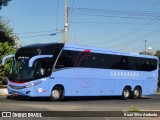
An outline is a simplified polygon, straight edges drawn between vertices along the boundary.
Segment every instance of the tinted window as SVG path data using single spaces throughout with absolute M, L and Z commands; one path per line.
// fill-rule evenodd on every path
M 34 75 L 36 79 L 48 76 L 50 76 L 51 72 L 52 74 L 52 70 L 54 62 L 55 61 L 47 60 L 48 61 L 43 60 L 45 61 L 41 60 L 36 62 L 36 66 Z
M 131 68 L 131 70 L 148 71 L 156 70 L 157 66 L 157 60 L 155 59 L 144 58 L 134 57 L 129 57 L 129 65 Z
M 74 65 L 73 61 L 74 63 L 73 57 L 74 59 L 74 53 L 71 51 L 62 51 L 62 52 L 57 62 L 56 67 L 57 68 L 71 67 L 75 66 Z
M 71 67 L 79 67 L 92 68 L 109 69 L 129 70 L 144 71 L 151 71 L 156 69 L 157 67 L 157 60 L 155 59 L 143 58 L 127 56 L 117 55 L 105 54 L 97 53 L 93 53 L 82 51 L 74 51 L 64 50 L 61 54 L 56 66 L 56 68 Z
M 62 52 L 57 62 L 56 67 L 56 68 L 71 67 L 85 67 L 87 68 L 92 66 L 90 66 L 91 60 L 91 53 L 82 51 L 73 51 L 66 50 L 62 51 Z

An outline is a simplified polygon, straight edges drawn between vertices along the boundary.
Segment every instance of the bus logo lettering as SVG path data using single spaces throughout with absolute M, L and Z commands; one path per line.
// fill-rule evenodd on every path
M 135 72 L 131 72 L 127 71 L 129 72 L 117 71 L 111 71 L 110 75 L 113 77 L 139 77 L 139 73 Z

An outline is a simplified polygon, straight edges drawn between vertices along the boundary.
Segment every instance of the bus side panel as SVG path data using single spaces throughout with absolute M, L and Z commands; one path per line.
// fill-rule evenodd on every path
M 114 95 L 118 96 L 122 95 L 123 88 L 126 86 L 130 86 L 132 91 L 133 91 L 136 86 L 140 86 L 142 89 L 142 95 L 150 95 L 155 93 L 157 81 L 155 80 L 156 78 L 153 80 L 146 79 L 148 78 L 152 78 L 154 74 L 154 72 L 150 75 L 148 75 L 148 72 L 136 71 L 115 70 L 86 68 L 70 68 L 68 69 L 63 69 L 52 73 L 52 77 L 53 79 L 50 84 L 50 89 L 51 89 L 57 84 L 61 84 L 64 86 L 65 92 L 65 96 L 109 96 Z
M 65 69 L 57 71 L 52 74 L 53 78 L 55 78 L 57 82 L 57 84 L 62 84 L 64 86 L 65 90 L 65 96 L 95 96 L 100 95 L 100 90 L 101 84 L 100 79 L 95 78 L 94 73 L 95 72 L 94 69 L 86 68 L 72 68 L 68 69 Z M 55 81 L 54 84 L 51 86 L 55 85 Z
M 96 84 L 94 80 L 93 84 L 94 82 L 94 86 L 93 86 L 95 90 L 99 91 L 101 92 L 97 95 L 102 96 L 113 95 L 114 93 L 115 88 L 116 90 L 115 85 L 115 80 L 114 80 L 110 77 L 111 75 L 109 70 L 105 69 L 94 69 L 94 79 L 98 80 L 97 81 L 97 82 Z M 100 87 L 97 88 L 97 84 L 100 84 Z
M 30 87 L 32 88 L 31 93 L 33 93 L 33 96 L 36 97 L 46 97 L 50 96 L 50 92 L 48 88 L 49 84 L 49 79 L 47 76 L 46 78 L 42 78 L 34 81 L 32 81 L 32 83 L 36 83 L 38 84 L 33 87 L 34 88 Z
M 144 95 L 151 95 L 156 94 L 157 86 L 156 82 L 153 80 L 149 80 L 145 82 L 145 88 L 143 94 Z
M 111 76 L 110 74 L 110 80 L 111 78 L 113 82 L 114 80 L 114 87 L 112 96 L 113 95 L 122 95 L 122 92 L 124 88 L 125 87 L 127 86 L 131 88 L 131 91 L 133 91 L 136 86 L 141 86 L 142 90 L 144 87 L 144 80 L 147 79 L 146 74 L 143 73 L 138 71 L 133 71 L 117 70 L 111 70 L 110 72 Z
M 157 79 L 158 73 L 157 71 L 152 71 L 154 72 L 147 73 L 147 77 L 145 81 L 144 82 L 144 88 L 145 88 L 143 92 L 143 95 L 151 95 L 156 94 L 157 90 L 157 88 L 158 84 L 157 86 L 158 81 L 158 77 Z

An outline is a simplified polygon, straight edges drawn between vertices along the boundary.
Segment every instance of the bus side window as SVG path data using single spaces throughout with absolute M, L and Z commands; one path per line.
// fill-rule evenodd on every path
M 35 73 L 35 77 L 38 78 L 42 76 L 45 76 L 46 64 L 44 61 L 38 61 L 36 66 Z
M 58 68 L 63 68 L 64 66 L 65 56 L 64 51 L 63 51 L 60 56 L 55 67 Z
M 58 60 L 55 68 L 58 68 L 56 69 L 60 68 L 69 67 L 73 67 L 73 64 L 72 60 L 73 62 L 72 57 L 74 56 L 71 55 L 71 51 L 64 50 L 60 56 Z
M 46 61 L 46 65 L 45 76 L 50 76 L 52 72 L 53 64 L 54 66 L 54 61 Z
M 91 68 L 93 67 L 91 66 L 90 65 L 92 61 L 91 57 L 89 56 L 84 56 L 86 57 L 82 57 L 84 58 L 80 60 L 78 67 Z

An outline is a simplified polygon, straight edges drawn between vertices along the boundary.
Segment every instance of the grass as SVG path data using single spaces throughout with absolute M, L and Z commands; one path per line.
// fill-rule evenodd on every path
M 160 94 L 160 90 L 159 92 L 156 93 L 159 94 Z
M 140 111 L 138 107 L 133 105 L 131 106 L 130 106 L 128 110 L 130 111 L 128 112 L 136 112 Z

